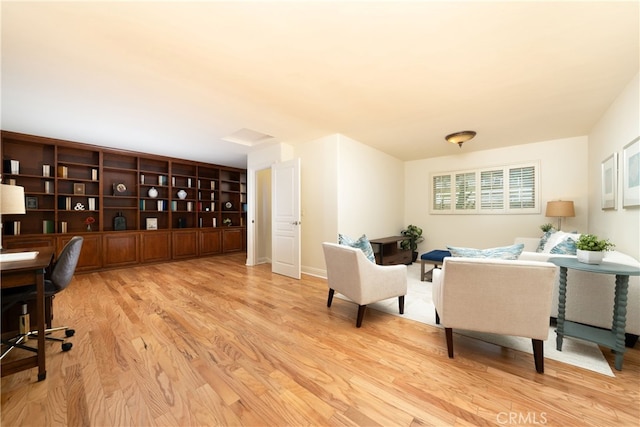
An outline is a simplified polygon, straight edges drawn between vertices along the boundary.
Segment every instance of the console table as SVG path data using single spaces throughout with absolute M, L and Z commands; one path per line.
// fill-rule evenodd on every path
M 412 263 L 412 251 L 409 249 L 406 250 L 399 248 L 399 243 L 410 238 L 403 236 L 392 236 L 388 237 L 375 239 L 370 240 L 370 244 L 378 246 L 378 250 L 375 254 L 376 263 L 380 265 L 392 265 L 403 264 L 407 265 Z
M 560 267 L 559 288 L 559 300 L 557 324 L 557 337 L 556 342 L 558 351 L 562 351 L 563 337 L 568 336 L 590 341 L 612 349 L 615 354 L 615 366 L 616 370 L 622 370 L 623 358 L 625 347 L 626 312 L 629 276 L 640 276 L 640 268 L 627 265 L 609 262 L 604 262 L 600 264 L 588 264 L 580 262 L 574 258 L 564 258 L 556 257 L 548 260 Z M 615 294 L 614 298 L 612 327 L 611 331 L 597 328 L 565 320 L 567 273 L 568 269 L 580 270 L 594 273 L 615 275 Z

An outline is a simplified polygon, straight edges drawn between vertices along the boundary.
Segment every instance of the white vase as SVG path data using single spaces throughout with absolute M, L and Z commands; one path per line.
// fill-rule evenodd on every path
M 603 261 L 604 255 L 604 251 L 591 251 L 577 249 L 577 257 L 578 261 L 588 264 L 599 264 Z
M 156 198 L 158 196 L 158 192 L 156 188 L 154 187 L 153 187 L 148 190 L 148 196 L 152 198 Z
M 182 190 L 179 190 L 177 194 L 180 199 L 185 199 L 187 195 L 187 193 L 186 191 L 181 189 Z

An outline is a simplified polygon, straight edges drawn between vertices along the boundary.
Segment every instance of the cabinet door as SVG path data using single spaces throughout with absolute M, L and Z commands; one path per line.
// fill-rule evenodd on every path
M 223 252 L 227 253 L 228 252 L 240 251 L 244 249 L 244 236 L 245 228 L 235 228 L 233 229 L 225 229 L 223 232 Z
M 142 262 L 148 262 L 167 261 L 171 259 L 171 233 L 163 231 L 153 231 L 151 232 L 143 232 L 141 236 L 142 245 L 141 254 Z
M 139 233 L 122 233 L 116 232 L 116 233 L 104 235 L 104 267 L 115 267 L 136 264 L 139 262 L 139 242 L 140 240 Z
M 197 230 L 185 230 L 183 231 L 174 231 L 172 241 L 172 253 L 173 259 L 178 259 L 183 258 L 194 257 L 198 255 L 197 246 Z
M 96 270 L 102 268 L 102 235 L 98 234 L 83 234 L 83 238 L 84 238 L 79 260 L 76 269 L 79 272 Z M 70 233 L 66 235 L 58 237 L 57 252 L 58 254 L 63 248 L 71 239 L 74 235 Z
M 222 247 L 221 230 L 217 229 L 211 229 L 209 230 L 202 230 L 199 232 L 200 238 L 200 248 L 199 246 L 201 256 L 208 255 L 218 254 L 222 252 Z

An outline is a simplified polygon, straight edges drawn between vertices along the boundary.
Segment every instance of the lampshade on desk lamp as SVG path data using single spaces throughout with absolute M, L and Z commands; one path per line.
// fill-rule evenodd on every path
M 0 249 L 2 249 L 1 239 L 2 215 L 11 214 L 26 214 L 25 205 L 24 187 L 13 185 L 0 184 Z
M 574 202 L 572 201 L 551 201 L 547 203 L 546 212 L 546 217 L 558 217 L 558 231 L 562 230 L 561 229 L 561 222 L 563 217 L 575 217 Z

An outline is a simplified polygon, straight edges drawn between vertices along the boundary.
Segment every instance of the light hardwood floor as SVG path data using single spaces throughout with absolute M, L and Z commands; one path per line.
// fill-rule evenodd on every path
M 368 309 L 361 329 L 355 327 L 356 306 L 337 298 L 330 309 L 326 307 L 327 289 L 325 280 L 307 276 L 299 281 L 271 274 L 269 265 L 246 267 L 244 254 L 238 254 L 79 275 L 54 301 L 54 324 L 72 324 L 76 329 L 71 352 L 61 353 L 57 344 L 48 344 L 46 381 L 36 382 L 35 369 L 2 378 L 1 426 L 140 426 L 235 425 L 272 426 L 333 425 L 390 426 L 457 425 L 638 426 L 640 419 L 640 349 L 627 351 L 623 371 L 612 378 L 546 359 L 544 375 L 535 373 L 532 355 L 473 340 L 456 343 L 456 359 L 447 359 L 444 333 L 441 329 Z M 613 366 L 613 354 L 604 350 L 609 363 Z

